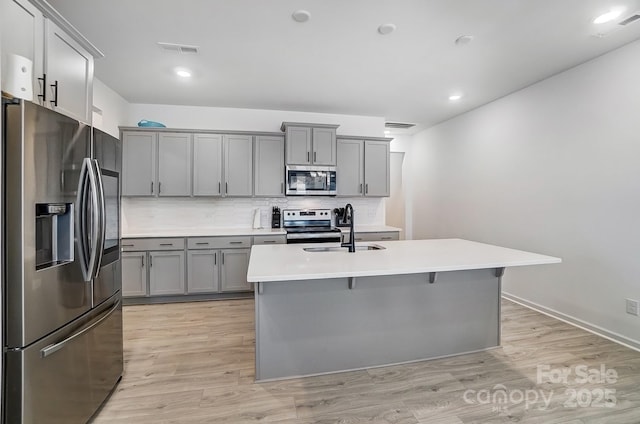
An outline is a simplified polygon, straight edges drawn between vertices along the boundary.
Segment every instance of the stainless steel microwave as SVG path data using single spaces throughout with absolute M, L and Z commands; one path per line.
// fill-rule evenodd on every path
M 291 165 L 286 167 L 286 195 L 315 195 L 336 196 L 336 167 L 328 166 L 295 166 Z

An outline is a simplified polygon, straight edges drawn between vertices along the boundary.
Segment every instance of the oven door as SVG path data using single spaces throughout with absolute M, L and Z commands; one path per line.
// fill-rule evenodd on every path
M 336 195 L 336 167 L 287 166 L 286 171 L 286 195 L 322 195 L 331 196 Z

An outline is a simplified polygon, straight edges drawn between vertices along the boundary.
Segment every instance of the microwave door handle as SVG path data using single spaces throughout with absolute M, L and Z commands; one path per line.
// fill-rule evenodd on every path
M 85 158 L 83 161 L 79 178 L 76 201 L 76 220 L 75 224 L 76 238 L 78 245 L 79 260 L 84 280 L 89 282 L 91 279 L 89 265 L 89 253 L 88 249 L 89 239 L 87 232 L 87 224 L 88 216 L 87 203 L 89 171 L 89 159 Z
M 98 221 L 98 228 L 99 228 L 96 246 L 97 258 L 95 268 L 93 274 L 94 279 L 98 275 L 104 253 L 104 247 L 106 235 L 106 206 L 104 190 L 104 186 L 102 178 L 102 172 L 97 160 L 93 159 L 94 166 L 93 168 L 96 178 L 98 191 L 97 195 L 99 203 L 99 207 L 96 214 Z

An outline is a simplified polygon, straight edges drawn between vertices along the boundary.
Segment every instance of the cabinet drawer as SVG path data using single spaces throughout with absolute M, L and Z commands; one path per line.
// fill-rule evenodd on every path
M 269 236 L 263 235 L 265 236 L 254 236 L 254 240 L 253 244 L 255 245 L 278 244 L 286 244 L 286 236 L 284 235 L 277 235 Z
M 251 246 L 251 236 L 234 236 L 232 237 L 192 237 L 187 239 L 187 243 L 188 249 L 211 249 L 234 248 L 247 248 Z
M 123 239 L 121 245 L 123 251 L 133 251 L 156 250 L 183 250 L 185 245 L 184 238 L 149 238 L 147 239 Z

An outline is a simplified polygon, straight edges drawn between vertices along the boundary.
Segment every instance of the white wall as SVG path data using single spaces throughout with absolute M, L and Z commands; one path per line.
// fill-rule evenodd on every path
M 640 118 L 640 40 L 423 132 L 414 137 L 409 159 L 413 181 L 414 238 L 458 237 L 557 256 L 563 259 L 563 264 L 508 269 L 503 290 L 525 300 L 585 322 L 632 344 L 640 343 L 640 318 L 625 314 L 625 298 L 640 299 Z
M 124 126 L 128 122 L 129 108 L 129 103 L 113 90 L 94 77 L 93 84 L 93 96 L 94 116 L 93 123 L 95 127 L 118 138 L 119 138 L 119 126 Z M 95 108 L 99 109 L 100 113 L 96 114 Z
M 184 128 L 226 130 L 237 130 L 279 132 L 282 121 L 333 124 L 338 124 L 337 133 L 343 135 L 384 136 L 384 118 L 380 117 L 329 114 L 271 110 L 228 108 L 170 105 L 131 104 L 128 122 L 128 126 L 136 126 L 139 121 L 143 119 L 159 122 L 171 128 Z

